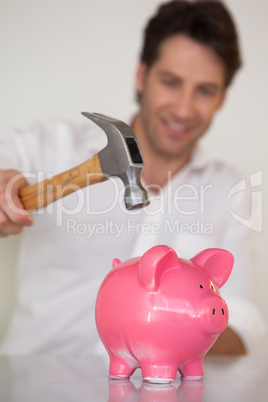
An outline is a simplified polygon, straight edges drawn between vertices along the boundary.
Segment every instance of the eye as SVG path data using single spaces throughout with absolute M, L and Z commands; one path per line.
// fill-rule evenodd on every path
M 180 78 L 172 74 L 166 73 L 160 73 L 159 78 L 159 82 L 164 86 L 168 88 L 177 88 L 180 86 L 181 82 Z
M 199 91 L 200 94 L 207 96 L 211 95 L 211 93 L 208 89 L 204 88 L 200 88 Z
M 168 87 L 175 87 L 177 84 L 178 83 L 174 80 L 166 80 L 162 82 L 164 83 L 163 84 Z
M 215 96 L 217 92 L 216 88 L 212 85 L 203 85 L 205 86 L 200 86 L 198 89 L 199 94 L 203 95 L 201 96 L 206 96 L 211 97 Z
M 210 285 L 210 287 L 213 291 L 214 290 L 214 286 L 212 285 Z
M 203 286 L 201 285 L 200 284 L 200 288 L 203 289 Z

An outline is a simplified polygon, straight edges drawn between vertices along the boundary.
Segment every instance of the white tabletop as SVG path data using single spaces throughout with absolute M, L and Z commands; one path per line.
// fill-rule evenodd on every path
M 142 401 L 173 402 L 178 401 L 201 402 L 213 401 L 244 402 L 268 402 L 268 354 L 259 351 L 249 355 L 237 358 L 225 357 L 206 357 L 204 365 L 205 375 L 203 381 L 189 382 L 181 381 L 179 375 L 175 381 L 168 385 L 161 385 L 149 384 L 142 381 L 140 369 L 128 380 L 109 380 L 107 376 L 108 372 L 107 360 L 98 357 L 74 358 L 63 358 L 47 356 L 17 357 L 0 357 L 0 402 L 94 402 L 103 401 L 116 402 L 125 401 L 129 402 Z

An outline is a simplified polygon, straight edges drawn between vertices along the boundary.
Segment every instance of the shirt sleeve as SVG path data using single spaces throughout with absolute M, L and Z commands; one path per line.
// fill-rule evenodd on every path
M 83 162 L 91 157 L 106 145 L 107 139 L 101 129 L 94 124 L 90 122 L 86 124 L 80 124 L 69 122 L 53 120 L 44 120 L 33 124 L 30 128 L 23 130 L 15 130 L 15 129 L 0 133 L 0 169 L 14 169 L 23 172 L 36 172 L 40 171 L 44 176 L 47 174 L 54 175 L 71 168 Z M 40 180 L 44 179 L 41 176 Z
M 256 204 L 253 206 L 251 190 L 246 186 L 238 186 L 231 189 L 237 188 L 237 192 L 229 191 L 226 201 L 227 202 L 228 214 L 225 229 L 222 234 L 220 247 L 229 251 L 234 255 L 234 266 L 229 279 L 220 291 L 222 296 L 226 300 L 229 310 L 229 325 L 242 339 L 247 350 L 250 351 L 259 340 L 266 333 L 267 327 L 257 301 L 257 263 L 258 259 L 255 250 L 256 220 L 261 219 L 259 215 L 260 211 Z M 242 179 L 235 184 L 243 183 L 244 179 Z
M 45 139 L 49 140 L 50 133 L 46 126 L 40 123 L 36 123 L 32 127 L 22 130 L 16 129 L 0 132 L 0 169 L 12 169 L 24 172 L 37 170 L 38 166 L 43 164 L 46 151 L 44 144 Z M 53 131 L 54 131 L 57 138 L 56 129 L 56 125 Z

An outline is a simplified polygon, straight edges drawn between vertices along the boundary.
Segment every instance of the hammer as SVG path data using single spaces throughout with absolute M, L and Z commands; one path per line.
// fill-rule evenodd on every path
M 35 210 L 43 207 L 50 203 L 86 186 L 107 180 L 111 176 L 117 176 L 122 180 L 125 186 L 124 202 L 127 209 L 130 210 L 147 206 L 149 203 L 149 198 L 147 192 L 142 185 L 140 181 L 140 175 L 144 165 L 139 145 L 134 133 L 128 125 L 121 121 L 101 114 L 82 112 L 82 114 L 94 122 L 103 129 L 107 136 L 108 140 L 108 145 L 90 159 L 79 165 L 44 181 L 22 188 L 20 192 L 20 198 L 26 210 Z

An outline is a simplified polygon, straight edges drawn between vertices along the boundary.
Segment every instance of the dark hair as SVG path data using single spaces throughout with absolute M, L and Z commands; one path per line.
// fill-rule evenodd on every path
M 181 33 L 200 43 L 211 47 L 221 59 L 226 67 L 225 83 L 226 87 L 230 84 L 236 72 L 241 65 L 241 60 L 238 42 L 238 38 L 234 22 L 229 12 L 220 0 L 198 0 L 194 2 L 186 0 L 174 0 L 160 6 L 155 14 L 148 23 L 144 33 L 144 43 L 141 54 L 140 61 L 144 63 L 150 68 L 157 59 L 159 55 L 159 50 L 163 41 L 169 37 Z

